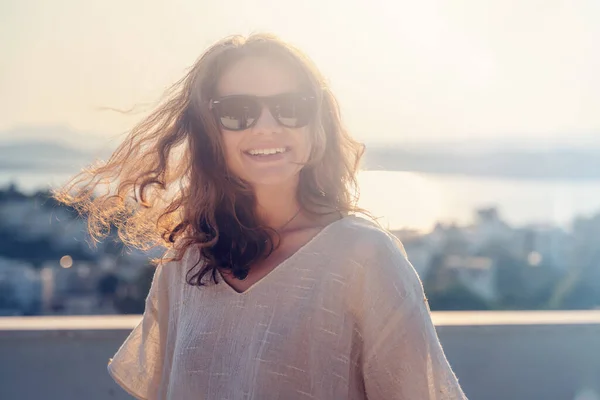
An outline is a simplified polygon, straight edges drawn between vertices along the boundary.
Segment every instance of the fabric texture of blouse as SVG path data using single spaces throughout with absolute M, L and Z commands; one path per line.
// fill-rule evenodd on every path
M 349 216 L 330 224 L 299 250 L 243 293 L 238 293 L 221 278 L 219 283 L 197 288 L 186 283 L 186 271 L 199 260 L 199 249 L 188 250 L 180 262 L 165 263 L 157 267 L 141 321 L 118 350 L 108 368 L 113 379 L 129 393 L 139 399 L 205 400 L 297 400 L 319 399 L 380 400 L 450 400 L 466 398 L 446 358 L 435 331 L 422 285 L 401 244 L 395 237 L 368 220 L 355 216 Z

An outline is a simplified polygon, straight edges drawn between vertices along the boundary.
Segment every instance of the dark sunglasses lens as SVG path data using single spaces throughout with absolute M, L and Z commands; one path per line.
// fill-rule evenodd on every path
M 312 98 L 301 95 L 285 95 L 277 97 L 272 106 L 272 112 L 275 118 L 284 126 L 292 128 L 299 128 L 307 125 L 312 117 L 314 109 L 313 105 Z
M 252 125 L 260 115 L 261 107 L 259 103 L 255 99 L 243 97 L 230 97 L 220 101 L 217 108 L 218 117 L 223 128 L 230 130 L 242 130 L 246 129 Z

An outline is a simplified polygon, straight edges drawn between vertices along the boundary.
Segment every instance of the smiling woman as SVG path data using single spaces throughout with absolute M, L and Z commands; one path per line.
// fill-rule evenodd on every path
M 147 300 L 143 318 L 109 363 L 109 373 L 128 392 L 140 399 L 270 399 L 418 399 L 441 400 L 465 398 L 439 343 L 420 281 L 398 240 L 375 223 L 354 214 L 364 213 L 356 204 L 356 177 L 363 146 L 353 140 L 344 128 L 335 98 L 313 63 L 297 49 L 270 35 L 226 38 L 206 51 L 161 107 L 139 124 L 106 164 L 84 173 L 56 194 L 59 199 L 75 206 L 88 215 L 92 234 L 99 238 L 110 224 L 116 224 L 124 241 L 134 245 L 161 243 L 171 250 L 158 264 Z M 117 185 L 113 192 L 92 196 L 98 184 Z

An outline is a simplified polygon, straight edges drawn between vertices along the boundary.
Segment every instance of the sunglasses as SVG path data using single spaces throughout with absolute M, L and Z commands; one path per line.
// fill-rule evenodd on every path
M 286 93 L 277 95 L 261 97 L 250 95 L 233 95 L 223 97 L 210 101 L 210 108 L 219 122 L 222 128 L 232 131 L 241 131 L 253 127 L 257 122 L 261 115 L 263 110 L 263 106 L 266 106 L 273 117 L 280 125 L 289 128 L 300 128 L 309 124 L 314 116 L 316 110 L 314 97 L 300 93 Z

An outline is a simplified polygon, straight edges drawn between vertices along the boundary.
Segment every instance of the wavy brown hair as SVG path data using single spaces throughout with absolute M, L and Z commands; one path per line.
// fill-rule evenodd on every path
M 169 260 L 179 261 L 192 245 L 200 248 L 200 259 L 188 271 L 188 284 L 204 286 L 203 278 L 208 272 L 217 284 L 217 268 L 228 269 L 235 274 L 246 272 L 254 262 L 269 255 L 277 245 L 269 228 L 261 225 L 255 212 L 256 200 L 248 185 L 227 173 L 219 126 L 209 108 L 209 100 L 216 95 L 216 86 L 223 71 L 238 60 L 248 56 L 270 57 L 283 62 L 297 73 L 306 89 L 315 96 L 318 110 L 310 128 L 312 150 L 308 161 L 301 169 L 297 197 L 303 211 L 315 215 L 335 211 L 345 215 L 365 211 L 357 207 L 358 190 L 355 176 L 365 147 L 351 138 L 341 121 L 338 104 L 327 83 L 310 59 L 296 48 L 272 35 L 258 34 L 249 37 L 235 36 L 226 38 L 213 45 L 201 56 L 185 76 L 168 90 L 162 103 L 135 127 L 107 161 L 83 170 L 64 186 L 54 192 L 54 198 L 75 208 L 88 219 L 88 228 L 94 243 L 107 236 L 113 226 L 117 229 L 120 239 L 127 245 L 145 250 L 161 245 L 171 249 Z

